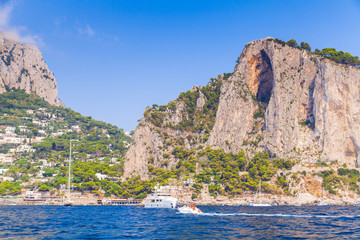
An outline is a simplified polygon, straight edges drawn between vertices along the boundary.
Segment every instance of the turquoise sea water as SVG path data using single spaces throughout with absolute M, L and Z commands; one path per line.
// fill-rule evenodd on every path
M 68 208 L 60 206 L 0 206 L 0 239 L 7 239 L 240 239 L 244 238 L 249 239 L 360 239 L 360 207 L 352 206 L 347 207 L 341 206 L 314 206 L 294 207 L 288 206 L 266 207 L 242 207 L 198 206 L 205 213 L 200 215 L 182 214 L 172 209 L 146 209 L 142 207 L 112 206 L 77 206 Z

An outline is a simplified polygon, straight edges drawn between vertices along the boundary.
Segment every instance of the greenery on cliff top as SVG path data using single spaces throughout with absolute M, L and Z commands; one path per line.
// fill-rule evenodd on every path
M 193 91 L 181 92 L 176 101 L 169 102 L 169 104 L 159 106 L 155 104 L 153 106 L 146 109 L 144 116 L 148 121 L 158 127 L 166 127 L 178 130 L 190 132 L 198 132 L 204 131 L 205 133 L 209 133 L 214 124 L 220 96 L 220 89 L 222 84 L 222 80 L 228 79 L 232 73 L 228 73 L 220 76 L 216 79 L 212 78 L 210 82 L 206 86 Z M 176 104 L 180 102 L 184 103 L 184 108 L 181 114 L 182 121 L 175 126 L 170 122 L 164 122 L 168 112 L 174 113 L 176 110 Z M 200 95 L 201 92 L 205 97 L 205 102 L 202 109 L 197 109 L 197 101 Z
M 50 107 L 51 105 L 47 102 L 42 99 L 34 93 L 30 94 L 26 94 L 25 90 L 18 89 L 12 88 L 14 89 L 9 89 L 9 91 L 2 94 L 0 94 L 0 114 L 11 114 L 19 116 L 26 115 L 26 110 L 31 109 L 33 110 L 38 108 L 45 107 Z
M 353 56 L 349 53 L 348 52 L 338 51 L 334 48 L 325 48 L 321 50 L 321 51 L 317 49 L 312 53 L 314 53 L 334 61 L 337 63 L 354 66 L 360 67 L 360 61 L 358 56 Z M 278 39 L 273 40 L 283 46 L 288 45 L 288 46 L 306 50 L 311 52 L 311 48 L 309 44 L 305 42 L 301 42 L 300 47 L 298 44 L 296 40 L 292 39 L 286 42 Z

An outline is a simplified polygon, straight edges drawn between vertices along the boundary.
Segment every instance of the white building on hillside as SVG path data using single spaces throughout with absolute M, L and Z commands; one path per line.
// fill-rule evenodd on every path
M 12 182 L 14 181 L 14 178 L 12 177 L 1 176 L 0 178 L 1 182 L 5 181 Z
M 80 126 L 79 125 L 75 125 L 70 128 L 77 132 L 80 132 L 81 130 Z
M 42 130 L 39 130 L 38 133 L 45 136 L 47 134 L 46 131 Z
M 35 152 L 35 150 L 32 146 L 25 144 L 23 145 L 21 145 L 16 148 L 15 147 L 15 152 Z
M 0 169 L 0 175 L 1 175 L 9 170 L 10 169 Z
M 7 126 L 5 130 L 6 131 L 14 132 L 16 128 L 11 126 Z
M 99 180 L 103 180 L 109 177 L 107 176 L 109 175 L 98 173 L 96 173 L 95 175 Z
M 31 143 L 38 143 L 43 142 L 41 141 L 45 138 L 43 137 L 38 137 L 31 139 Z
M 2 135 L 0 138 L 0 144 L 8 143 L 12 143 L 17 144 L 22 142 L 24 138 L 15 137 L 15 136 Z
M 55 137 L 63 135 L 65 133 L 63 131 L 59 130 L 59 131 L 55 133 L 51 133 L 50 137 Z
M 11 156 L 7 154 L 0 153 L 0 163 L 7 164 L 12 164 L 14 160 L 15 159 Z

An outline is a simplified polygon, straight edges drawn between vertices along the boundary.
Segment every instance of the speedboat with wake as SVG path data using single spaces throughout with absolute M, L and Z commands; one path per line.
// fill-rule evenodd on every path
M 179 212 L 182 213 L 200 214 L 202 213 L 202 211 L 196 207 L 194 207 L 196 206 L 192 204 L 191 206 L 186 205 L 179 208 L 178 209 Z

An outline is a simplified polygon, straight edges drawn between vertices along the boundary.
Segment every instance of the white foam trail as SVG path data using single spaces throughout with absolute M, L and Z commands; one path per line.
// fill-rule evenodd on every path
M 250 216 L 269 217 L 279 217 L 298 218 L 351 218 L 360 217 L 359 215 L 324 215 L 304 214 L 267 214 L 247 213 L 201 213 L 197 215 L 210 216 Z

